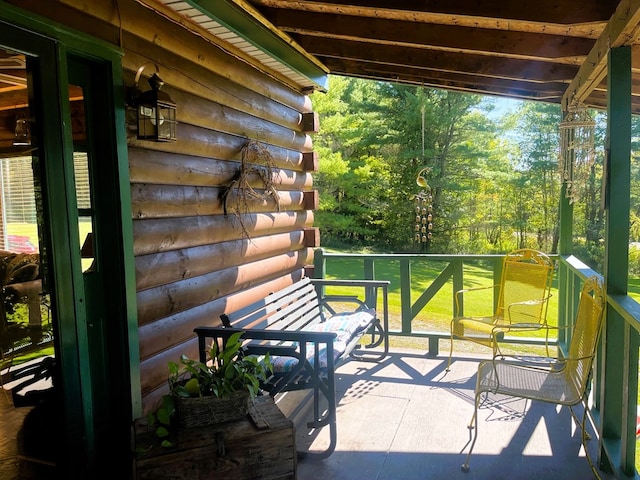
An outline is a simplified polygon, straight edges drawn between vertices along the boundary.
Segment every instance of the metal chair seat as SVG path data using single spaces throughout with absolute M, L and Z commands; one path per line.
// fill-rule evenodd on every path
M 474 413 L 468 426 L 470 433 L 469 450 L 462 468 L 464 472 L 469 472 L 469 461 L 478 436 L 478 409 L 485 395 L 496 394 L 568 406 L 575 421 L 581 427 L 582 441 L 588 462 L 595 476 L 600 477 L 590 457 L 586 442 L 589 437 L 586 431 L 586 423 L 588 408 L 587 401 L 593 363 L 603 323 L 605 300 L 602 279 L 596 275 L 586 280 L 582 289 L 567 358 L 531 357 L 526 361 L 506 358 L 483 361 L 479 364 L 475 392 Z M 584 408 L 582 418 L 578 419 L 573 409 L 577 404 L 583 404 Z

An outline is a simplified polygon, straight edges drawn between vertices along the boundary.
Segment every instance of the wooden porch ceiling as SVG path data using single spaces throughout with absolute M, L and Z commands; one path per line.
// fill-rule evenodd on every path
M 606 51 L 609 46 L 634 45 L 637 41 L 640 0 L 523 0 L 518 2 L 463 0 L 433 0 L 429 1 L 395 0 L 233 0 L 237 5 L 262 16 L 281 34 L 285 34 L 328 68 L 332 74 L 413 84 L 490 95 L 558 103 L 576 100 L 597 108 L 606 107 Z M 634 48 L 633 55 L 635 65 L 633 82 L 634 113 L 640 113 L 640 53 Z

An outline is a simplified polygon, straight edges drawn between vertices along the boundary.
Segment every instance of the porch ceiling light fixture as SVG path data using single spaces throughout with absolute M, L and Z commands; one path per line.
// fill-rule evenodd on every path
M 580 199 L 588 182 L 595 159 L 595 121 L 586 107 L 582 106 L 572 106 L 569 110 L 559 126 L 560 142 L 559 167 L 562 182 L 566 184 L 565 195 L 571 204 Z
M 150 140 L 160 142 L 169 142 L 177 140 L 176 130 L 177 122 L 176 118 L 177 106 L 167 93 L 160 91 L 164 83 L 156 71 L 148 80 L 151 89 L 141 93 L 138 87 L 138 83 L 144 67 L 144 65 L 138 69 L 135 79 L 134 93 L 132 103 L 136 107 L 137 113 L 137 139 Z
M 14 136 L 13 146 L 31 146 L 31 138 L 29 121 L 28 116 L 25 112 L 19 110 L 16 114 Z

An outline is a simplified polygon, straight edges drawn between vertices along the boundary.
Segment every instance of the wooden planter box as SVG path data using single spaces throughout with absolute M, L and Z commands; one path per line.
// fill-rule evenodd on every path
M 274 403 L 272 397 L 264 396 L 255 399 L 252 403 L 249 415 L 240 420 L 218 425 L 183 429 L 179 429 L 176 438 L 176 446 L 172 448 L 160 447 L 157 440 L 147 428 L 146 419 L 136 420 L 136 452 L 136 478 L 140 480 L 160 479 L 164 480 L 229 479 L 240 480 L 259 479 L 266 480 L 296 479 L 296 459 L 295 432 L 291 421 L 286 418 Z

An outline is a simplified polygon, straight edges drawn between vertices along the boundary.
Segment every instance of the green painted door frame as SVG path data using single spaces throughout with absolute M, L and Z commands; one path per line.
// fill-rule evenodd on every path
M 56 25 L 0 1 L 0 45 L 25 53 L 32 75 L 30 101 L 37 119 L 34 137 L 38 139 L 38 157 L 34 160 L 42 176 L 42 196 L 46 229 L 41 250 L 48 268 L 60 378 L 55 387 L 62 401 L 61 415 L 65 422 L 61 431 L 45 433 L 60 448 L 61 478 L 101 478 L 108 473 L 108 478 L 127 478 L 130 473 L 130 421 L 141 413 L 132 225 L 124 110 L 124 92 L 120 51 L 115 47 Z M 71 116 L 68 89 L 70 79 L 82 85 L 87 95 L 87 124 L 91 130 L 94 156 L 92 189 L 95 201 L 96 261 L 100 263 L 99 279 L 82 274 L 73 160 L 74 147 L 71 132 Z

